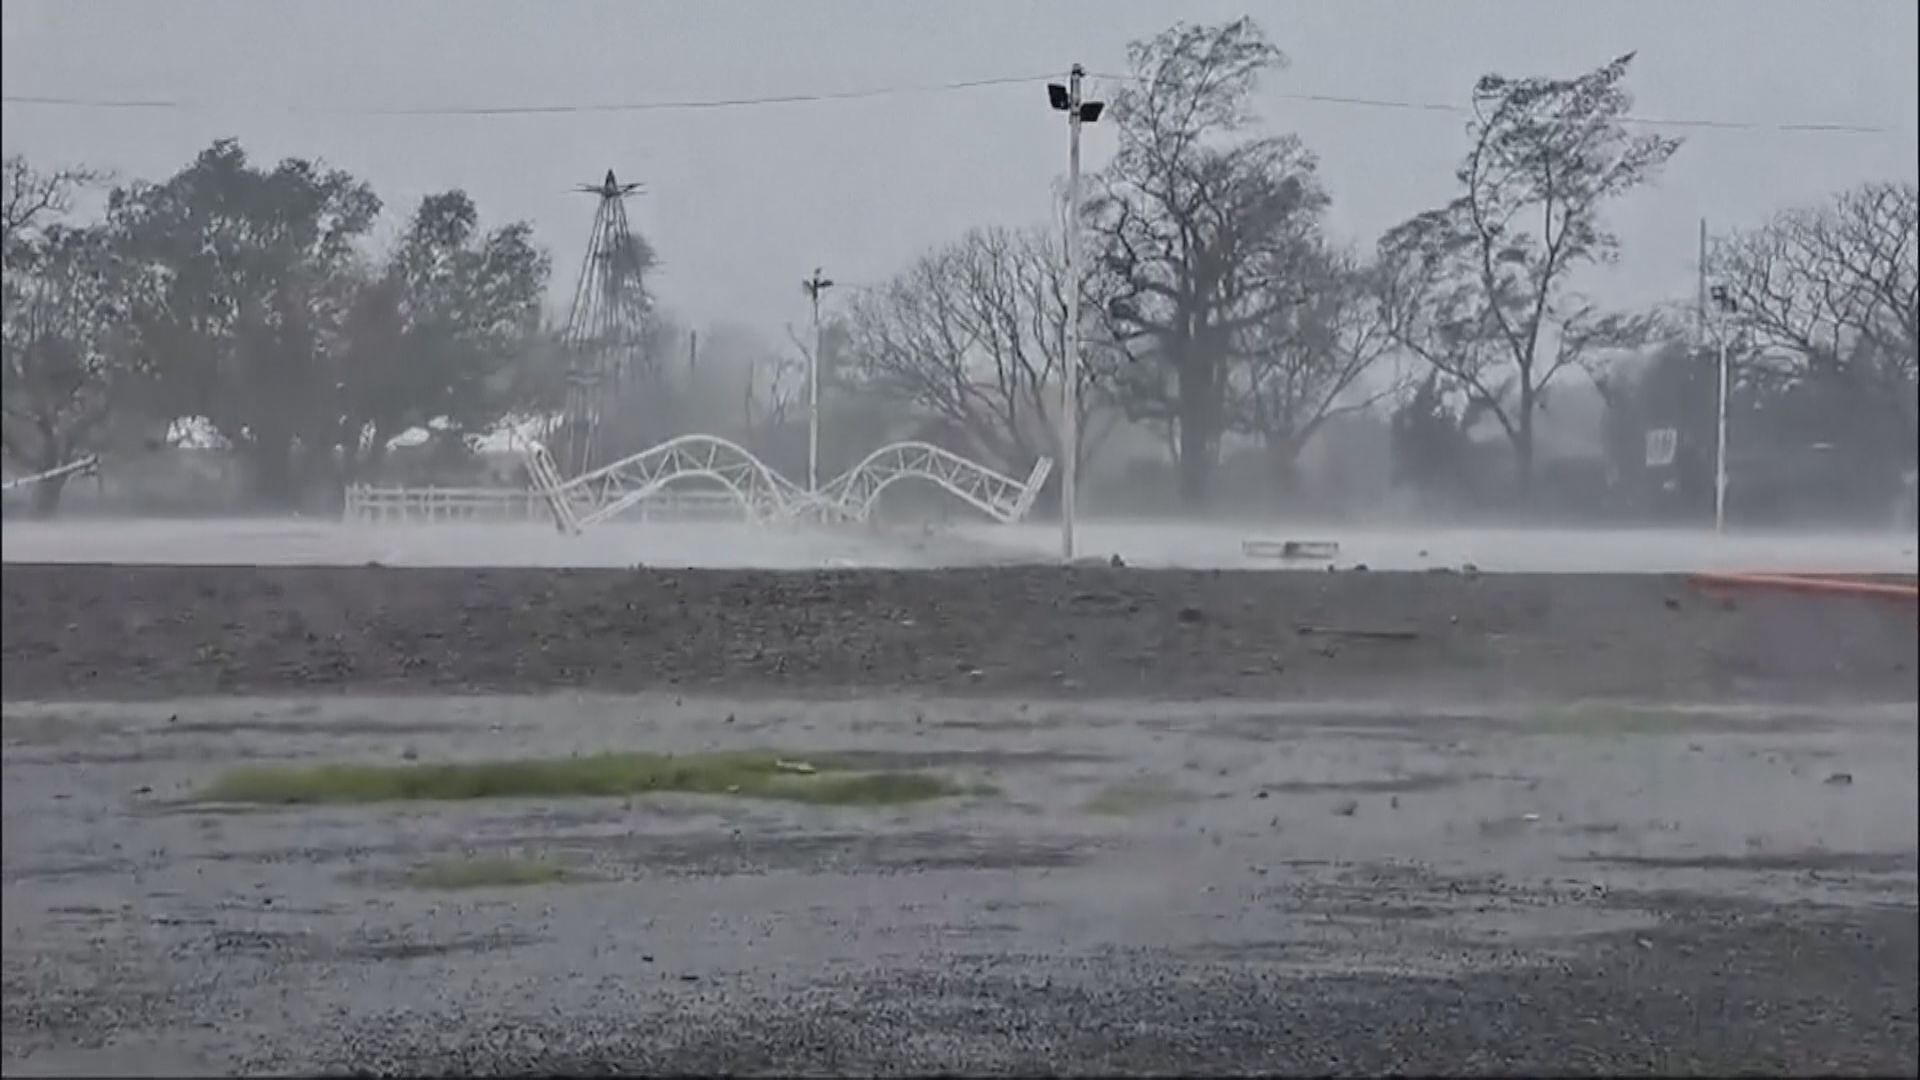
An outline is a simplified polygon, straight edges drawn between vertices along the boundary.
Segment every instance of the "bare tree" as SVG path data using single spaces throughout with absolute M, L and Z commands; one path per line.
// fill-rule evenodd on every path
M 1057 426 L 1066 326 L 1067 283 L 1062 244 L 1046 232 L 997 229 L 974 229 L 956 243 L 930 253 L 880 289 L 864 292 L 854 301 L 850 318 L 849 365 L 845 381 L 878 397 L 907 404 L 961 432 L 972 445 L 964 448 L 1007 470 L 1023 472 L 1041 455 L 1060 456 Z M 1105 430 L 1087 428 L 1099 405 L 1098 390 L 1112 366 L 1112 350 L 1098 337 L 1083 341 L 1080 372 L 1083 461 Z M 1080 288 L 1097 303 L 1089 272 Z
M 1562 370 L 1590 362 L 1610 349 L 1631 347 L 1644 339 L 1650 324 L 1642 317 L 1605 314 L 1571 288 L 1569 278 L 1581 267 L 1614 261 L 1618 239 L 1605 229 L 1601 214 L 1607 202 L 1646 182 L 1678 148 L 1678 140 L 1629 132 L 1623 120 L 1632 102 L 1623 84 L 1634 56 L 1627 54 L 1594 71 L 1570 79 L 1483 77 L 1475 87 L 1471 150 L 1456 174 L 1463 193 L 1443 208 L 1423 213 L 1391 230 L 1380 243 L 1397 342 L 1466 389 L 1500 425 L 1513 448 L 1520 495 L 1529 496 L 1533 472 L 1535 422 L 1549 384 Z
M 1840 378 L 1886 408 L 1910 451 L 1916 435 L 1917 360 L 1920 356 L 1920 272 L 1916 272 L 1918 191 L 1912 181 L 1866 184 L 1838 195 L 1824 206 L 1786 211 L 1763 227 L 1731 236 L 1717 247 L 1713 260 L 1714 273 L 1737 307 L 1740 322 L 1752 331 L 1758 345 L 1790 379 L 1810 375 Z
M 102 175 L 86 168 L 65 168 L 47 172 L 38 171 L 22 155 L 10 155 L 0 162 L 0 243 L 4 248 L 7 269 L 13 269 L 18 244 L 27 243 L 48 226 L 66 216 L 75 194 L 102 181 Z
M 1243 358 L 1229 370 L 1228 413 L 1230 428 L 1259 439 L 1268 450 L 1277 476 L 1287 478 L 1301 450 L 1330 419 L 1367 409 L 1395 391 L 1393 380 L 1364 381 L 1393 347 L 1388 320 L 1370 267 L 1362 266 L 1348 255 L 1318 247 L 1311 249 L 1296 272 L 1299 295 L 1294 304 L 1275 310 L 1247 331 Z
M 1285 61 L 1252 20 L 1244 18 L 1216 26 L 1180 25 L 1128 49 L 1135 82 L 1115 94 L 1112 103 L 1120 147 L 1087 211 L 1101 265 L 1115 284 L 1116 296 L 1106 309 L 1112 334 L 1138 363 L 1121 382 L 1120 395 L 1132 418 L 1165 424 L 1173 433 L 1182 499 L 1191 506 L 1204 503 L 1228 421 L 1228 373 L 1245 334 L 1294 301 L 1287 280 L 1326 200 L 1313 175 L 1314 161 L 1293 137 L 1237 138 L 1251 118 L 1248 102 L 1260 76 Z

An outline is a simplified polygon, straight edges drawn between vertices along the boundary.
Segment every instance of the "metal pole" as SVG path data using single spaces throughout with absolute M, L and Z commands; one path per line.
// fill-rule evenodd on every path
M 1707 220 L 1703 217 L 1699 220 L 1697 270 L 1697 287 L 1695 328 L 1696 348 L 1704 348 L 1706 343 L 1708 287 L 1707 282 L 1708 250 Z
M 821 339 L 818 292 L 815 292 L 812 303 L 813 345 L 810 355 L 809 372 L 808 486 L 809 491 L 818 491 L 819 398 L 819 358 Z
M 822 339 L 820 316 L 820 295 L 834 283 L 824 277 L 820 268 L 816 268 L 812 277 L 802 284 L 812 300 L 813 344 L 808 363 L 809 403 L 808 452 L 808 491 L 818 491 L 818 453 L 820 416 L 819 367 Z
M 1728 344 L 1723 326 L 1718 340 L 1715 493 L 1715 532 L 1724 532 L 1727 476 L 1728 376 Z
M 1080 205 L 1080 146 L 1083 67 L 1076 63 L 1070 71 L 1068 112 L 1070 135 L 1066 253 L 1066 330 L 1063 361 L 1061 439 L 1062 475 L 1061 497 L 1062 559 L 1071 563 L 1075 552 L 1074 530 L 1077 488 L 1078 440 L 1077 411 L 1080 333 L 1079 319 Z

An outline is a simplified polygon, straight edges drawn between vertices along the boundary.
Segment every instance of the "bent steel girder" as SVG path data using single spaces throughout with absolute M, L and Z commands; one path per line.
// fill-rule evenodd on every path
M 916 478 L 930 481 L 999 522 L 1012 523 L 1021 520 L 1029 511 L 1052 466 L 1051 458 L 1040 457 L 1024 483 L 927 442 L 909 441 L 885 445 L 823 488 L 818 499 L 819 509 L 851 521 L 866 521 L 881 492 L 899 481 Z
M 547 501 L 557 529 L 565 533 L 577 535 L 582 529 L 571 502 L 562 491 L 563 485 L 556 465 L 546 447 L 538 442 L 530 442 L 524 454 L 529 474 L 530 487 Z
M 50 481 L 74 474 L 87 475 L 97 471 L 98 460 L 96 455 L 88 455 L 54 468 L 38 473 L 0 482 L 0 491 L 9 491 L 22 487 Z
M 740 445 L 714 435 L 690 434 L 672 439 L 624 459 L 564 480 L 545 447 L 533 442 L 525 452 L 531 487 L 549 502 L 557 528 L 571 534 L 620 514 L 682 480 L 703 479 L 719 485 L 737 500 L 750 517 L 763 522 L 804 518 L 865 522 L 881 493 L 902 479 L 926 479 L 1001 523 L 1015 523 L 1027 515 L 1053 465 L 1051 458 L 1040 457 L 1024 483 L 931 444 L 914 441 L 896 443 L 880 448 L 818 491 L 808 492 L 779 474 Z
M 761 521 L 786 518 L 804 496 L 797 487 L 777 474 L 746 449 L 726 439 L 702 434 L 691 434 L 675 438 L 634 455 L 560 482 L 556 494 L 576 511 L 578 527 L 584 528 L 617 515 L 679 480 L 695 478 L 712 479 L 733 494 L 750 516 Z

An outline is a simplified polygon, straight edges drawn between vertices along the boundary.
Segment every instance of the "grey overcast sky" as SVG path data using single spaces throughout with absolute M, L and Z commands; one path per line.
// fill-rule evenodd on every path
M 1452 169 L 1465 145 L 1458 114 L 1305 101 L 1289 94 L 1462 104 L 1479 74 L 1571 74 L 1637 49 L 1632 85 L 1639 115 L 1777 124 L 1834 122 L 1885 127 L 1882 134 L 1799 134 L 1768 130 L 1696 130 L 1656 186 L 1633 195 L 1613 217 L 1627 247 L 1621 266 L 1584 284 L 1618 304 L 1690 296 L 1697 218 L 1736 226 L 1866 179 L 1914 178 L 1920 149 L 1920 6 L 1912 0 L 1238 0 L 628 0 L 4 0 L 3 85 L 9 96 L 179 100 L 184 108 L 120 110 L 6 104 L 0 143 L 43 164 L 88 163 L 131 177 L 162 178 L 218 136 L 237 136 L 257 160 L 312 156 L 373 181 L 395 218 L 423 194 L 457 185 L 473 193 L 487 219 L 529 218 L 555 254 L 559 291 L 569 290 L 593 206 L 570 188 L 611 168 L 648 186 L 629 211 L 662 253 L 662 297 L 695 323 L 744 322 L 771 334 L 806 314 L 798 282 L 817 263 L 842 282 L 875 282 L 973 224 L 1042 222 L 1065 163 L 1065 132 L 1036 84 L 733 108 L 495 116 L 348 116 L 337 109 L 638 103 L 857 91 L 1060 72 L 1076 60 L 1095 72 L 1123 71 L 1125 43 L 1173 23 L 1254 15 L 1292 60 L 1261 95 L 1266 125 L 1298 133 L 1317 154 L 1333 197 L 1332 230 L 1358 243 L 1450 194 Z M 1112 151 L 1112 132 L 1092 127 L 1086 151 L 1095 166 Z

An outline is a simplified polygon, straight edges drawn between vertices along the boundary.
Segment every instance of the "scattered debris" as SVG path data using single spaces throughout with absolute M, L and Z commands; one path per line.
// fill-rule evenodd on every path
M 1419 631 L 1407 629 L 1344 628 L 1302 624 L 1297 627 L 1297 632 L 1303 636 L 1312 635 L 1322 635 L 1364 639 L 1402 641 L 1411 641 L 1419 639 Z
M 1273 558 L 1290 560 L 1307 559 L 1332 559 L 1338 555 L 1339 543 L 1331 541 L 1285 540 L 1281 541 L 1250 539 L 1242 543 L 1243 555 L 1253 558 Z

